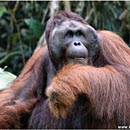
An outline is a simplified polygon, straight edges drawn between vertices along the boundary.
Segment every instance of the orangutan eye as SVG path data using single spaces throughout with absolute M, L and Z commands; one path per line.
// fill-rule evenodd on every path
M 77 36 L 84 36 L 84 34 L 79 30 L 74 34 Z
M 74 34 L 72 30 L 69 30 L 65 35 L 65 37 L 71 37 L 69 38 L 73 37 Z

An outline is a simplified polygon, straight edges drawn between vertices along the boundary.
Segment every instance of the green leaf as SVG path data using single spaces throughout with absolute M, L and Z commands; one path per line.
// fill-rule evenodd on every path
M 14 43 L 15 42 L 19 39 L 19 33 L 15 33 L 12 35 L 12 39 Z
M 34 34 L 31 30 L 27 29 L 23 29 L 25 28 L 21 29 L 21 33 L 25 40 L 31 40 L 35 38 L 35 36 Z
M 0 6 L 0 18 L 1 18 L 3 14 L 7 11 L 6 8 L 2 6 L 1 8 Z
M 43 25 L 40 23 L 41 22 L 35 19 L 31 18 L 30 19 L 26 19 L 24 20 L 27 25 L 31 31 L 32 31 L 36 38 L 38 38 L 42 35 L 43 31 Z
M 16 76 L 9 72 L 5 71 L 3 70 L 5 69 L 0 68 L 0 91 L 5 89 L 9 87 L 13 80 L 16 79 Z

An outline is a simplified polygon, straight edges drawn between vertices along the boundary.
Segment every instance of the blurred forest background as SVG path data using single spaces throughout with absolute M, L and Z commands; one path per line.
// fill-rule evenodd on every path
M 46 43 L 44 39 L 44 32 L 47 21 L 47 20 L 57 12 L 61 10 L 66 10 L 75 12 L 82 16 L 91 25 L 96 29 L 105 29 L 113 31 L 120 35 L 125 41 L 129 46 L 130 44 L 130 2 L 128 1 L 95 1 L 59 1 L 53 0 L 55 1 L 20 1 L 22 2 L 16 1 L 8 1 L 0 2 L 0 67 L 5 68 L 3 67 L 7 66 L 6 70 L 18 75 L 22 69 L 28 59 L 38 48 L 42 46 Z

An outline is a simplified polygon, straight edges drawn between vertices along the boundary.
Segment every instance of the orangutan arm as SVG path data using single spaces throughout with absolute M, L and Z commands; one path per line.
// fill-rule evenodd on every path
M 49 97 L 49 105 L 50 109 L 57 118 L 60 114 L 62 117 L 66 117 L 66 116 L 71 110 L 76 100 L 78 95 L 81 94 L 85 94 L 88 98 L 92 105 L 95 110 L 96 113 L 98 113 L 98 116 L 103 116 L 104 112 L 108 118 L 110 109 L 113 114 L 115 110 L 114 109 L 115 105 L 117 105 L 117 102 L 115 102 L 116 98 L 120 99 L 121 98 L 119 94 L 117 93 L 120 93 L 121 89 L 125 89 L 124 84 L 125 80 L 119 72 L 111 66 L 107 66 L 99 68 L 92 67 L 92 66 L 72 65 L 66 65 L 62 70 L 54 79 L 52 83 L 49 87 L 46 92 L 48 97 Z M 119 92 L 118 90 L 119 87 Z

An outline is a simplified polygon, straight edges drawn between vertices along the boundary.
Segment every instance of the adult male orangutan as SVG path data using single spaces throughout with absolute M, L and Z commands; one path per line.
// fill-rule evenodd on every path
M 51 128 L 90 128 L 117 128 L 121 125 L 130 125 L 130 49 L 119 36 L 112 32 L 108 31 L 96 31 L 94 28 L 87 24 L 85 20 L 75 13 L 63 11 L 59 13 L 48 21 L 46 29 L 46 36 L 47 46 L 40 49 L 30 58 L 23 70 L 16 80 L 12 83 L 11 87 L 5 90 L 0 93 L 0 128 L 40 128 L 44 129 Z

